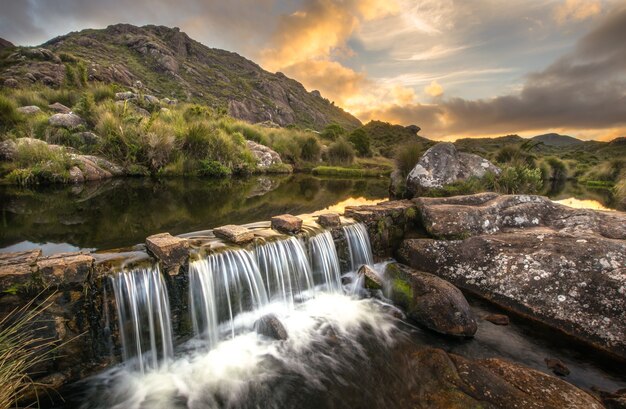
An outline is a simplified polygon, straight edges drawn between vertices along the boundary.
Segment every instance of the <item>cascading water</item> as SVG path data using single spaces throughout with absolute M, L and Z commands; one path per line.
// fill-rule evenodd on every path
M 189 280 L 191 309 L 193 325 L 196 335 L 207 341 L 210 348 L 219 342 L 220 328 L 224 323 L 231 337 L 235 337 L 235 317 L 241 313 L 255 310 L 266 304 L 268 300 L 267 294 L 256 262 L 251 252 L 244 249 L 237 249 L 211 254 L 204 259 L 191 263 Z
M 166 287 L 158 267 L 156 266 L 151 268 L 144 268 L 121 272 L 111 278 L 116 302 L 122 347 L 123 360 L 135 365 L 142 373 L 147 369 L 154 369 L 158 367 L 160 362 L 173 358 L 173 348 L 169 300 Z
M 362 264 L 373 265 L 373 259 L 369 237 L 365 224 L 359 223 L 348 225 L 343 227 L 343 228 L 347 241 L 351 264 L 351 271 L 356 271 Z
M 296 300 L 301 299 L 311 293 L 314 287 L 313 275 L 306 252 L 301 242 L 294 236 L 287 239 L 271 241 L 257 246 L 255 252 L 258 265 L 266 286 L 269 297 L 271 301 L 279 300 L 293 306 Z
M 340 266 L 334 241 L 329 231 L 325 231 L 314 236 L 309 239 L 309 252 L 315 285 L 324 287 L 326 291 L 337 292 L 341 290 Z

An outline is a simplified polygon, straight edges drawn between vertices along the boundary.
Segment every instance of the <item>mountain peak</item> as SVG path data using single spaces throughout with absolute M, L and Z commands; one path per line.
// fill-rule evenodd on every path
M 546 134 L 538 135 L 530 139 L 535 141 L 544 143 L 545 145 L 554 146 L 567 146 L 576 145 L 584 142 L 580 140 L 571 136 L 558 134 L 559 133 L 548 133 Z

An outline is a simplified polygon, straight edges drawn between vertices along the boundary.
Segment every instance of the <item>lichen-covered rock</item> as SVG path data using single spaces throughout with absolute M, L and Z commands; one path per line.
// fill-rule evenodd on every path
M 23 114 L 29 115 L 33 115 L 42 112 L 40 108 L 39 107 L 34 105 L 29 105 L 31 106 L 25 106 L 19 107 L 18 106 L 17 111 Z
M 185 239 L 173 236 L 168 233 L 161 233 L 147 237 L 146 240 L 146 247 L 162 264 L 166 271 L 171 274 L 177 274 L 181 265 L 186 261 L 189 255 L 189 242 Z
M 65 114 L 59 113 L 50 117 L 48 121 L 51 126 L 61 127 L 69 129 L 74 129 L 80 126 L 85 124 L 84 120 L 76 114 L 70 113 Z
M 213 229 L 213 233 L 217 236 L 225 239 L 235 244 L 245 243 L 250 241 L 255 237 L 252 231 L 245 227 L 237 225 L 226 225 Z
M 541 227 L 515 230 L 493 234 L 472 237 L 462 240 L 409 239 L 404 241 L 397 253 L 399 260 L 417 269 L 435 274 L 449 281 L 463 289 L 468 290 L 522 315 L 528 316 L 567 333 L 596 347 L 626 358 L 626 321 L 623 316 L 626 309 L 626 242 L 590 233 L 576 235 Z
M 68 107 L 58 102 L 53 103 L 48 106 L 52 111 L 59 113 L 67 114 L 71 113 L 71 109 Z
M 270 148 L 264 145 L 255 142 L 247 139 L 246 144 L 247 148 L 250 150 L 255 157 L 257 161 L 257 166 L 261 169 L 266 169 L 274 165 L 283 164 L 279 154 Z
M 295 216 L 288 214 L 283 214 L 271 218 L 271 228 L 280 232 L 290 234 L 295 234 L 301 231 L 303 220 Z
M 407 177 L 406 183 L 409 191 L 413 193 L 417 193 L 428 189 L 439 188 L 452 183 L 472 177 L 482 177 L 489 172 L 496 174 L 500 174 L 500 169 L 487 160 L 477 155 L 462 152 L 458 152 L 454 144 L 450 143 L 438 143 L 426 151 L 412 170 Z
M 14 159 L 17 153 L 17 145 L 15 141 L 10 139 L 0 142 L 0 161 L 10 161 Z
M 326 213 L 318 215 L 317 219 L 317 223 L 321 226 L 325 228 L 330 228 L 337 227 L 341 225 L 341 220 L 339 214 L 335 213 Z
M 387 266 L 385 273 L 385 295 L 406 311 L 408 318 L 421 325 L 438 332 L 449 335 L 460 336 L 473 336 L 478 329 L 476 319 L 467 301 L 459 289 L 450 283 L 432 274 L 415 270 L 397 263 L 392 263 Z

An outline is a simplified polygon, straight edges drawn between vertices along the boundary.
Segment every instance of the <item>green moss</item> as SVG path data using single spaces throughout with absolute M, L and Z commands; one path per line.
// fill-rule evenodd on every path
M 416 208 L 412 207 L 411 207 L 406 210 L 405 215 L 407 219 L 411 220 L 415 219 L 417 215 L 417 211 Z

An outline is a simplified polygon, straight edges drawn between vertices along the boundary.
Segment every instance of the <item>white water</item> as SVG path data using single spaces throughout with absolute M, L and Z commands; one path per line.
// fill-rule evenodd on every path
M 341 291 L 341 276 L 339 260 L 332 236 L 329 231 L 325 231 L 310 238 L 309 243 L 309 252 L 315 285 L 320 286 L 327 291 L 333 292 L 337 292 Z
M 373 265 L 373 257 L 368 232 L 364 224 L 359 223 L 348 225 L 343 227 L 343 228 L 347 241 L 351 264 L 351 271 L 356 271 L 360 266 L 365 264 L 369 265 Z
M 129 362 L 143 372 L 147 369 L 155 369 L 159 366 L 159 362 L 173 358 L 173 348 L 169 300 L 166 287 L 158 266 L 151 268 L 145 268 L 121 272 L 111 278 L 115 296 L 122 348 L 123 361 Z

